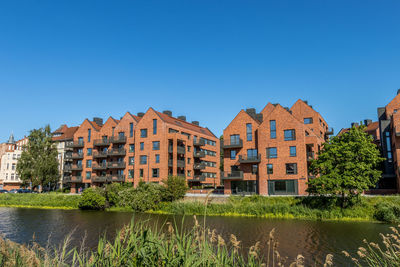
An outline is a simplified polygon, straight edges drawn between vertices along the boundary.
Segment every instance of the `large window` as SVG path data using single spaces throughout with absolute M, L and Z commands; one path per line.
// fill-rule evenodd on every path
M 92 155 L 92 148 L 88 148 L 87 151 L 87 155 L 90 156 Z
M 129 147 L 129 152 L 134 152 L 135 148 L 135 145 L 134 144 L 130 144 Z
M 273 174 L 273 164 L 267 164 L 267 174 Z
M 298 190 L 297 187 L 297 180 L 271 180 L 269 181 L 268 182 L 268 194 L 271 195 L 293 195 L 297 194 Z
M 272 139 L 276 139 L 276 121 L 274 120 L 270 120 L 270 138 Z
M 385 132 L 386 140 L 387 156 L 387 158 L 388 162 L 392 162 L 393 160 L 391 144 L 390 134 L 389 132 Z
M 153 168 L 152 171 L 152 177 L 155 178 L 159 177 L 159 169 L 157 168 Z
M 147 136 L 147 129 L 141 129 L 140 132 L 140 137 L 142 138 L 146 138 Z
M 159 150 L 160 148 L 160 141 L 154 141 L 152 142 L 153 146 L 153 150 Z
M 86 179 L 90 179 L 91 177 L 91 172 L 86 172 Z
M 129 170 L 128 173 L 128 178 L 134 178 L 134 170 Z
M 155 158 L 155 162 L 158 163 L 160 162 L 160 155 L 158 154 L 156 154 Z
M 304 118 L 304 124 L 312 124 L 313 123 L 313 119 L 310 117 L 308 118 Z
M 130 129 L 130 137 L 133 137 L 133 123 L 130 123 L 130 127 L 129 125 Z
M 139 172 L 139 177 L 142 178 L 143 178 L 144 174 L 144 170 L 142 169 L 140 169 Z
M 143 164 L 141 165 L 146 164 L 147 164 L 147 156 L 145 155 L 141 155 L 140 158 L 140 164 Z
M 83 137 L 79 137 L 78 139 L 78 143 L 81 144 L 85 143 L 84 142 Z
M 285 141 L 289 141 L 296 140 L 295 134 L 295 130 L 293 129 L 289 129 L 291 130 L 284 130 L 284 139 Z
M 267 157 L 268 158 L 277 158 L 277 148 L 275 147 L 271 147 L 266 149 Z
M 248 149 L 247 151 L 247 155 L 248 159 L 252 159 L 257 158 L 258 154 L 257 149 Z
M 247 124 L 246 125 L 246 131 L 247 141 L 252 141 L 252 125 L 253 124 L 249 123 Z
M 119 139 L 123 139 L 125 137 L 125 133 L 123 132 L 119 132 L 118 135 Z
M 88 129 L 88 143 L 91 142 L 91 129 Z
M 87 160 L 86 162 L 86 166 L 87 168 L 91 168 L 92 166 L 92 160 Z
M 240 144 L 240 135 L 236 134 L 235 135 L 231 135 L 230 138 L 230 144 L 232 145 L 236 145 Z
M 286 174 L 290 175 L 297 174 L 297 163 L 286 163 Z
M 134 165 L 134 157 L 129 157 L 129 165 Z
M 230 153 L 230 159 L 232 160 L 236 159 L 236 151 L 235 150 L 231 150 Z
M 153 134 L 156 135 L 157 133 L 157 119 L 153 119 Z
M 296 147 L 297 146 L 290 146 L 290 157 L 296 157 L 297 156 Z
M 144 150 L 144 142 L 141 142 L 140 145 L 140 150 Z

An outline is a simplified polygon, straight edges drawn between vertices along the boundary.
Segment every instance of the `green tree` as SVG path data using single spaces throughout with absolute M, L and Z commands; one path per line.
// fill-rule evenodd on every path
M 25 185 L 32 183 L 32 188 L 40 185 L 42 189 L 44 185 L 48 185 L 49 183 L 53 185 L 59 180 L 58 158 L 57 160 L 58 153 L 54 143 L 52 141 L 52 136 L 49 124 L 48 125 L 43 128 L 31 130 L 29 135 L 27 144 L 23 147 L 23 151 L 21 157 L 18 161 L 16 170 L 20 178 Z
M 165 201 L 173 201 L 184 198 L 185 195 L 188 189 L 187 182 L 186 184 L 186 180 L 184 177 L 176 176 L 170 176 L 165 180 L 163 181 L 165 188 L 164 197 L 163 197 Z
M 312 162 L 310 170 L 317 178 L 313 179 L 308 182 L 309 187 L 307 191 L 311 194 L 320 195 L 340 195 L 342 208 L 347 205 L 348 200 L 354 199 L 353 197 L 357 196 L 365 190 L 375 186 L 381 176 L 381 171 L 377 169 L 380 164 L 383 160 L 377 147 L 373 142 L 373 137 L 364 131 L 364 126 L 359 127 L 353 127 L 347 132 L 339 136 L 334 137 L 325 143 L 317 159 Z

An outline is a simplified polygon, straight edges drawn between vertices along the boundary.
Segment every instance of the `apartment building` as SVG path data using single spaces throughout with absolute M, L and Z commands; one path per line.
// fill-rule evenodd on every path
M 60 179 L 57 187 L 62 189 L 65 177 L 70 178 L 71 174 L 71 155 L 72 157 L 71 149 L 67 146 L 73 142 L 74 133 L 77 131 L 78 127 L 69 127 L 66 125 L 62 125 L 52 133 L 53 135 L 52 139 L 55 144 L 57 148 L 58 156 Z
M 158 112 L 151 108 L 145 113 L 139 112 L 137 116 L 127 113 L 119 120 L 110 117 L 103 125 L 103 119 L 95 118 L 91 121 L 87 119 L 80 125 L 74 134 L 73 142 L 68 146 L 71 150 L 71 176 L 67 180 L 75 190 L 92 186 L 100 186 L 106 183 L 115 182 L 132 182 L 136 185 L 141 181 L 158 183 L 170 175 L 185 176 L 190 186 L 201 185 L 218 186 L 220 181 L 219 170 L 219 140 L 209 129 L 199 126 L 198 121 L 187 122 L 185 116 L 173 117 L 171 111 Z
M 224 151 L 224 171 L 221 175 L 224 185 L 225 194 L 250 194 L 273 195 L 306 195 L 307 180 L 313 178 L 308 171 L 310 159 L 315 158 L 317 152 L 321 149 L 322 145 L 333 132 L 321 115 L 310 106 L 306 101 L 298 100 L 290 109 L 277 104 L 268 103 L 259 114 L 254 108 L 241 110 L 224 131 L 222 147 Z
M 27 144 L 29 138 L 25 137 L 21 140 L 15 141 L 14 137 L 11 133 L 9 140 L 2 146 L 5 148 L 3 153 L 1 157 L 0 174 L 0 188 L 8 190 L 15 189 L 19 189 L 21 185 L 21 181 L 18 176 L 16 169 L 19 158 L 21 157 L 23 146 Z

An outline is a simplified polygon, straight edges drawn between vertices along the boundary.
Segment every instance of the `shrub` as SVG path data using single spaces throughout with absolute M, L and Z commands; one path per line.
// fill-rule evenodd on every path
M 400 206 L 397 205 L 389 202 L 381 202 L 375 205 L 375 207 L 374 218 L 380 221 L 394 223 L 396 223 L 400 221 Z
M 123 191 L 125 187 L 122 184 L 118 183 L 114 183 L 106 185 L 105 190 L 105 196 L 107 203 L 108 201 L 109 206 L 118 206 L 121 198 L 119 194 L 119 192 Z
M 78 205 L 80 209 L 87 210 L 104 210 L 106 205 L 106 198 L 102 195 L 100 191 L 92 188 L 87 188 L 89 189 L 85 189 L 80 200 Z
M 176 176 L 170 176 L 165 180 L 163 182 L 165 185 L 165 190 L 163 198 L 163 200 L 168 201 L 173 201 L 184 198 L 185 195 L 188 189 L 187 185 L 186 180 L 184 177 Z
M 134 211 L 143 212 L 148 210 L 155 209 L 161 201 L 163 197 L 163 191 L 165 190 L 163 186 L 156 184 L 151 183 L 147 184 L 141 184 L 136 188 L 134 190 L 130 190 L 124 193 L 129 193 L 128 199 L 126 201 L 128 204 L 130 201 L 130 205 Z

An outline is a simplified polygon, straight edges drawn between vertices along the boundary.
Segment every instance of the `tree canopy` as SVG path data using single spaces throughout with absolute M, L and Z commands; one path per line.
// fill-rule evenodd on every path
M 58 153 L 54 143 L 52 141 L 52 136 L 50 126 L 48 125 L 43 128 L 31 130 L 29 135 L 27 144 L 23 147 L 23 151 L 21 157 L 18 161 L 16 170 L 20 178 L 25 185 L 32 183 L 32 187 L 41 186 L 49 184 L 55 184 L 59 178 L 58 160 L 57 159 Z
M 340 194 L 342 198 L 355 196 L 372 187 L 375 186 L 381 176 L 381 172 L 378 168 L 383 159 L 378 148 L 373 142 L 373 137 L 364 131 L 364 126 L 360 127 L 353 127 L 347 132 L 339 136 L 334 137 L 325 143 L 321 151 L 318 155 L 318 158 L 311 163 L 311 172 L 317 177 L 309 181 L 308 193 L 322 195 L 335 195 Z

